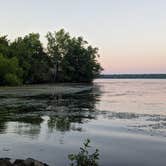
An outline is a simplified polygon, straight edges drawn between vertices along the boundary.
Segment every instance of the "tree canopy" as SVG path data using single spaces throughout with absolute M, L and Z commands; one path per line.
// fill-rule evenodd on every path
M 40 40 L 40 35 L 37 33 L 31 33 L 23 37 L 19 37 L 12 42 L 7 39 L 7 36 L 0 37 L 0 85 L 15 85 L 25 83 L 38 83 L 61 82 L 90 82 L 99 75 L 102 69 L 100 65 L 97 60 L 99 56 L 98 53 L 98 48 L 93 47 L 86 41 L 81 37 L 71 37 L 69 33 L 64 31 L 64 28 L 56 32 L 48 32 L 46 36 L 47 42 L 47 46 L 48 47 L 44 48 Z

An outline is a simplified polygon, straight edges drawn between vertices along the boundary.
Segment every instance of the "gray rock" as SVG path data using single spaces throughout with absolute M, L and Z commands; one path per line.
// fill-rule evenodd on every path
M 17 158 L 13 164 L 13 166 L 25 166 L 24 161 L 25 160 L 18 159 Z
M 48 165 L 39 161 L 35 160 L 31 158 L 27 158 L 26 160 L 16 159 L 13 164 L 12 162 L 11 164 L 10 159 L 10 158 L 0 158 L 0 166 L 48 166 Z
M 12 165 L 9 158 L 1 158 L 0 161 L 0 166 L 12 166 Z
M 46 166 L 44 164 L 36 160 L 35 159 L 34 166 Z
M 34 164 L 35 160 L 31 158 L 28 158 L 25 160 L 24 161 L 25 166 L 36 166 Z

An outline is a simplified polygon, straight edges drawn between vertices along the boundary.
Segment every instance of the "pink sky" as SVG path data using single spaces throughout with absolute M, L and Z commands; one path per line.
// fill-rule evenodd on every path
M 63 28 L 75 36 L 83 36 L 91 45 L 99 47 L 101 58 L 100 60 L 104 69 L 104 73 L 166 73 L 166 0 L 74 0 L 70 1 L 64 0 L 57 1 L 35 0 L 29 0 L 25 1 L 21 0 L 2 0 L 0 7 L 1 14 L 0 17 L 0 26 L 1 28 L 0 35 L 7 35 L 12 39 L 16 37 L 24 35 L 31 32 L 39 32 L 41 35 L 41 40 L 45 42 L 44 36 L 49 31 L 54 31 Z
M 104 58 L 104 61 L 100 60 L 102 65 L 103 67 L 104 65 L 104 69 L 103 73 L 107 74 L 116 73 L 166 73 L 166 57 L 162 56 L 158 57 L 154 56 L 149 57 L 129 56 L 118 56 L 118 58 L 114 56 L 109 56 L 111 57 Z

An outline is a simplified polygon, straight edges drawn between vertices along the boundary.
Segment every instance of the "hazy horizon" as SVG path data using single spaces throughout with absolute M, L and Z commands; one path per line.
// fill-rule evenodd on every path
M 1 13 L 0 18 L 1 19 L 0 26 L 1 26 L 0 35 L 8 35 L 9 39 L 13 39 L 31 32 L 40 32 L 42 43 L 47 41 L 43 38 L 48 31 L 54 31 L 63 28 L 75 36 L 83 36 L 91 45 L 96 46 L 100 49 L 100 61 L 104 69 L 105 69 L 103 73 L 108 74 L 126 74 L 130 73 L 133 74 L 166 73 L 166 51 L 165 47 L 166 39 L 166 9 L 166 1 L 162 0 L 141 0 L 137 1 L 129 0 L 124 1 L 122 0 L 90 0 L 92 1 L 84 0 L 74 0 L 70 1 L 60 0 L 49 1 L 39 0 L 33 1 L 17 0 L 13 1 L 9 0 L 4 1 L 0 0 L 1 5 L 0 8 Z

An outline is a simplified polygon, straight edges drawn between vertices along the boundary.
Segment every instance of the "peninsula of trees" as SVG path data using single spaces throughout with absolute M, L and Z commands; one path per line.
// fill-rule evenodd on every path
M 102 68 L 96 59 L 99 57 L 98 52 L 98 48 L 94 48 L 87 43 L 82 37 L 71 37 L 69 33 L 64 31 L 64 28 L 54 33 L 48 32 L 46 36 L 47 42 L 47 46 L 48 47 L 44 48 L 40 40 L 40 35 L 37 33 L 31 33 L 23 37 L 19 37 L 12 42 L 7 39 L 7 36 L 1 36 L 0 39 L 0 85 L 9 85 L 32 84 L 42 83 L 59 82 L 90 82 L 101 73 Z

